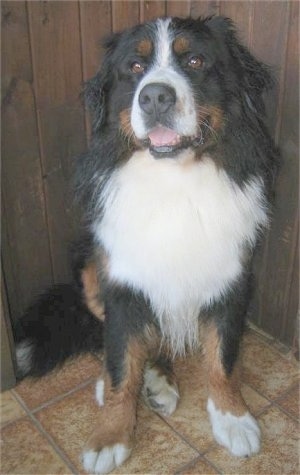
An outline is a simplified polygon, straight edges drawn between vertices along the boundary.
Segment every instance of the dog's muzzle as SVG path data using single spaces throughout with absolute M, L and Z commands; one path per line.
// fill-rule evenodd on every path
M 160 82 L 154 82 L 144 86 L 139 94 L 138 100 L 139 106 L 144 116 L 143 120 L 148 130 L 149 130 L 147 139 L 143 140 L 143 145 L 147 147 L 155 158 L 171 157 L 175 157 L 182 149 L 193 146 L 194 147 L 202 144 L 202 137 L 190 136 L 189 137 L 180 135 L 173 127 L 174 118 L 176 113 L 176 104 L 177 98 L 175 89 L 171 86 Z
M 147 116 L 148 121 L 154 123 L 152 124 L 159 123 L 164 124 L 166 117 L 166 115 L 170 113 L 174 107 L 176 103 L 176 94 L 175 90 L 171 87 L 165 84 L 161 83 L 152 83 L 143 87 L 139 95 L 139 99 L 138 99 L 140 107 Z

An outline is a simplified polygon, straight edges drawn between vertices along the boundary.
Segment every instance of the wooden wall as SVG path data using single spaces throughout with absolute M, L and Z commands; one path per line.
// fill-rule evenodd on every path
M 274 90 L 267 99 L 269 125 L 282 150 L 284 161 L 278 181 L 273 226 L 256 261 L 257 286 L 252 315 L 253 320 L 265 330 L 290 345 L 295 334 L 295 322 L 298 305 L 297 249 L 298 235 L 298 203 L 297 199 L 298 179 L 298 38 L 299 2 L 293 1 L 142 1 L 31 1 L 2 1 L 2 205 L 3 209 L 2 232 L 2 247 L 3 267 L 10 311 L 13 318 L 20 314 L 35 294 L 54 282 L 68 281 L 70 277 L 67 248 L 76 231 L 77 218 L 72 207 L 69 185 L 73 156 L 86 149 L 89 126 L 87 117 L 79 97 L 82 82 L 95 73 L 102 55 L 98 40 L 108 33 L 162 15 L 193 16 L 219 14 L 228 16 L 235 20 L 239 28 L 241 38 L 258 57 L 275 67 L 278 80 Z

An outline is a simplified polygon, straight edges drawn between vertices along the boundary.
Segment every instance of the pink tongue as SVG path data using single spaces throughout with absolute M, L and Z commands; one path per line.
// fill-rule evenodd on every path
M 179 142 L 180 136 L 174 131 L 170 129 L 163 127 L 157 127 L 151 131 L 148 135 L 152 145 L 155 146 L 162 146 L 175 145 Z

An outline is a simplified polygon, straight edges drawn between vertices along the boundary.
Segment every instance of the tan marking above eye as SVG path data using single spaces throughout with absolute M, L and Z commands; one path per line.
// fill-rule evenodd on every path
M 135 62 L 133 63 L 132 63 L 131 67 L 131 71 L 136 74 L 140 74 L 144 72 L 144 68 L 139 62 Z
M 177 54 L 182 54 L 187 52 L 188 51 L 189 51 L 190 44 L 188 39 L 187 38 L 183 36 L 180 36 L 176 38 L 173 44 L 174 52 Z
M 140 41 L 137 46 L 137 53 L 144 57 L 150 56 L 151 52 L 152 52 L 153 48 L 152 42 L 148 39 L 144 39 Z

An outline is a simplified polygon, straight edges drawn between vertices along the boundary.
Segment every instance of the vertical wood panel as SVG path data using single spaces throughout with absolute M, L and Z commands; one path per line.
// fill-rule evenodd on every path
M 291 285 L 288 298 L 289 298 L 288 304 L 285 310 L 285 318 L 281 322 L 281 327 L 279 336 L 280 340 L 285 342 L 289 344 L 293 343 L 294 347 L 295 353 L 298 352 L 298 360 L 299 358 L 299 312 L 300 308 L 299 307 L 299 211 L 295 226 L 298 234 L 295 247 L 295 253 L 293 271 L 291 278 Z
M 291 344 L 292 328 L 296 313 L 297 301 L 290 302 L 292 287 L 295 283 L 293 279 L 297 278 L 297 274 L 293 272 L 296 253 L 298 230 L 298 187 L 299 167 L 298 156 L 299 132 L 298 125 L 299 95 L 295 93 L 299 86 L 299 60 L 298 37 L 299 4 L 294 1 L 291 5 L 287 54 L 284 80 L 285 86 L 282 105 L 279 116 L 279 121 L 282 125 L 280 130 L 279 143 L 283 157 L 282 166 L 276 185 L 275 206 L 271 232 L 268 237 L 267 245 L 264 251 L 264 263 L 259 276 L 259 286 L 261 290 L 256 296 L 256 307 L 259 318 L 259 322 L 265 330 Z
M 236 24 L 238 29 L 239 37 L 246 46 L 249 46 L 250 38 L 252 34 L 253 20 L 254 6 L 254 2 L 246 1 L 225 1 L 220 1 L 220 14 L 227 17 L 231 18 Z
M 70 274 L 67 256 L 68 243 L 74 237 L 74 218 L 71 208 L 69 191 L 71 162 L 74 156 L 84 150 L 86 145 L 83 107 L 79 98 L 82 80 L 82 73 L 79 20 L 79 7 L 77 2 L 60 2 L 53 1 L 49 2 L 28 2 L 35 89 L 42 156 L 43 170 L 45 181 L 49 219 L 51 249 L 55 281 L 65 281 L 69 279 Z
M 184 1 L 176 0 L 168 0 L 167 3 L 167 7 L 166 11 L 168 16 L 187 17 L 190 13 L 191 1 L 189 0 Z
M 133 0 L 129 2 L 121 0 L 114 0 L 112 3 L 113 27 L 113 31 L 120 31 L 124 29 L 139 23 L 140 13 L 140 2 L 137 0 Z
M 146 21 L 152 20 L 158 17 L 162 17 L 166 15 L 166 3 L 165 1 L 157 0 L 152 0 L 150 1 L 146 0 L 141 2 L 141 7 L 140 16 L 141 22 Z
M 298 200 L 299 192 L 299 94 L 295 94 L 299 89 L 299 2 L 292 2 L 290 5 L 289 28 L 285 69 L 285 79 L 282 109 L 278 122 L 279 136 L 279 144 L 283 154 L 284 158 L 283 178 L 278 191 L 278 200 L 286 204 L 282 211 L 285 218 L 285 231 L 293 227 L 290 237 L 285 244 L 285 248 L 282 252 L 283 260 L 285 253 L 288 254 L 289 265 L 285 293 L 285 299 L 282 303 L 282 313 L 281 326 L 279 336 L 284 342 L 291 342 L 296 329 L 296 322 L 294 318 L 299 310 L 299 202 Z M 287 238 L 287 231 L 284 236 Z
M 0 391 L 8 390 L 15 385 L 16 381 L 15 372 L 13 344 L 13 337 L 12 333 L 11 322 L 9 318 L 8 305 L 6 291 L 2 271 L 1 272 L 1 285 L 0 308 L 1 332 L 0 330 L 1 344 L 1 354 L 0 363 L 1 367 L 0 378 Z
M 191 1 L 190 14 L 193 18 L 198 18 L 199 16 L 203 16 L 203 17 L 212 15 L 219 14 L 219 1 L 213 1 L 198 0 L 194 1 Z
M 11 312 L 13 317 L 22 312 L 33 296 L 52 282 L 52 277 L 47 225 L 38 138 L 34 97 L 32 83 L 32 73 L 27 19 L 25 2 L 2 2 L 2 168 L 2 189 L 4 210 L 3 215 L 2 242 L 3 260 L 5 268 L 5 276 L 8 286 L 8 294 Z
M 103 56 L 103 51 L 101 47 L 101 41 L 112 32 L 111 4 L 107 1 L 99 1 L 95 2 L 89 1 L 80 1 L 81 35 L 82 47 L 83 69 L 83 79 L 86 80 L 94 75 L 98 69 Z
M 2 98 L 3 193 L 4 218 L 2 230 L 3 258 L 10 308 L 14 316 L 21 311 L 35 292 L 47 286 L 52 280 L 52 262 L 55 281 L 68 279 L 67 249 L 69 240 L 73 237 L 76 220 L 68 192 L 72 157 L 86 148 L 85 115 L 79 96 L 82 81 L 92 76 L 99 66 L 103 52 L 98 41 L 112 30 L 117 31 L 142 21 L 165 15 L 185 17 L 190 14 L 195 17 L 219 13 L 232 18 L 237 24 L 240 36 L 257 57 L 274 67 L 278 80 L 276 88 L 267 98 L 267 110 L 271 129 L 275 134 L 283 153 L 283 165 L 276 186 L 276 205 L 272 228 L 257 260 L 258 280 L 252 318 L 268 332 L 290 344 L 293 338 L 295 316 L 298 303 L 297 250 L 298 228 L 297 210 L 298 170 L 298 33 L 299 3 L 284 1 L 216 1 L 212 0 L 162 1 L 139 0 L 131 1 L 83 1 L 77 2 L 2 2 L 3 13 Z
M 282 80 L 285 68 L 285 60 L 288 26 L 289 2 L 275 1 L 271 3 L 268 1 L 255 1 L 254 5 L 252 35 L 250 39 L 250 48 L 257 57 L 274 68 L 274 72 L 278 78 L 278 82 L 270 95 L 266 99 L 266 106 L 269 126 L 272 133 L 275 134 L 277 121 L 279 112 L 278 108 L 280 101 L 280 91 L 283 85 Z
M 80 1 L 80 18 L 81 38 L 82 56 L 83 80 L 85 81 L 93 76 L 99 68 L 103 57 L 103 49 L 101 45 L 102 40 L 110 34 L 112 30 L 112 20 L 111 3 L 107 1 L 99 1 L 95 2 L 89 1 Z M 88 111 L 85 111 L 85 117 L 87 138 L 90 137 L 91 130 L 90 117 Z

